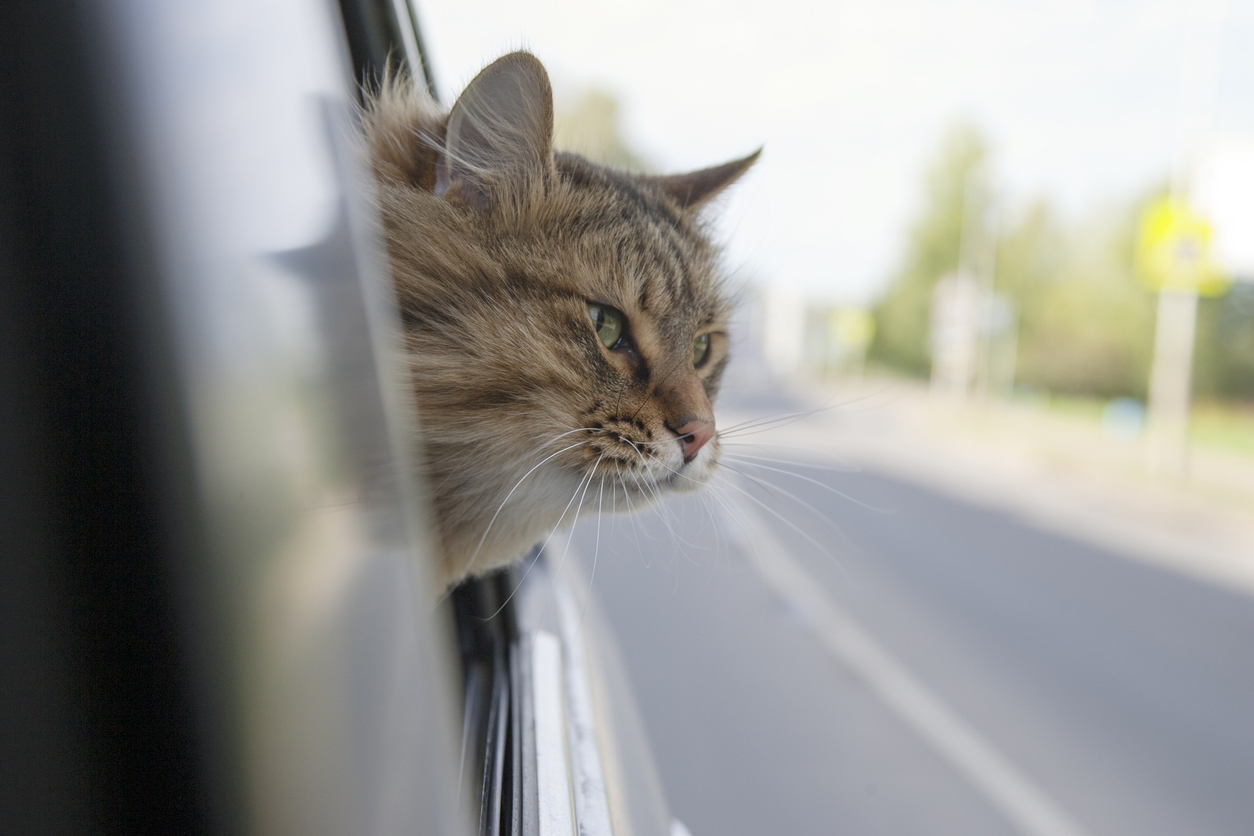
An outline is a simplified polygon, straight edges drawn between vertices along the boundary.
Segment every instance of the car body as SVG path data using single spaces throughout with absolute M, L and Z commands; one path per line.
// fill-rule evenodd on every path
M 572 616 L 570 569 L 507 573 L 467 584 L 441 599 L 427 576 L 429 514 L 410 454 L 415 431 L 399 356 L 398 321 L 355 123 L 358 84 L 394 59 L 422 72 L 422 48 L 413 12 L 402 0 L 312 4 L 273 0 L 204 3 L 54 1 L 9 3 L 3 12 L 0 150 L 0 382 L 6 395 L 0 411 L 0 628 L 5 676 L 0 818 L 6 832 L 351 833 L 665 834 L 671 826 L 619 666 L 593 606 Z

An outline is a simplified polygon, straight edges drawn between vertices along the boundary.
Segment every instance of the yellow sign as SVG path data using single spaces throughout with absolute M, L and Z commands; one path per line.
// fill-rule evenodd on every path
M 830 314 L 830 326 L 839 341 L 847 347 L 861 349 L 869 345 L 874 335 L 875 329 L 875 321 L 870 313 L 862 309 L 845 307 L 837 309 Z
M 1138 271 L 1143 281 L 1153 290 L 1193 291 L 1204 296 L 1221 296 L 1228 288 L 1228 283 L 1214 263 L 1211 243 L 1212 230 L 1209 222 L 1182 202 L 1163 197 L 1150 204 L 1141 216 L 1136 257 Z

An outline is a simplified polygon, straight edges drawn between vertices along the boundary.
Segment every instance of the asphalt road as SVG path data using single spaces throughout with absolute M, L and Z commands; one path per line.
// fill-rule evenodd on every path
M 1062 815 L 1063 824 L 1044 822 L 1036 833 L 1157 835 L 1254 834 L 1254 599 L 1032 527 L 1004 514 L 976 508 L 880 475 L 756 461 L 735 466 L 778 487 L 766 488 L 738 476 L 711 496 L 690 495 L 644 516 L 603 520 L 580 523 L 574 542 L 622 650 L 674 814 L 697 836 L 748 834 L 1003 834 L 1033 832 L 1009 814 L 1016 792 Z M 875 680 L 874 669 L 832 650 L 812 616 L 762 578 L 760 546 L 737 530 L 759 524 L 829 607 L 865 632 L 888 664 L 899 666 L 929 701 L 912 714 Z M 987 750 L 982 781 L 962 758 L 962 735 L 931 734 L 940 709 Z M 762 466 L 803 474 L 822 486 Z

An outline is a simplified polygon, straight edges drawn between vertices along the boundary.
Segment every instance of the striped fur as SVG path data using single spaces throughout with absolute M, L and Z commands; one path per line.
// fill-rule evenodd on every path
M 364 118 L 402 319 L 420 426 L 419 450 L 434 503 L 441 551 L 437 577 L 446 586 L 513 562 L 579 512 L 638 509 L 666 492 L 702 486 L 719 463 L 717 438 L 686 463 L 676 429 L 695 419 L 714 421 L 712 406 L 728 356 L 727 327 L 729 305 L 718 271 L 718 253 L 704 231 L 699 209 L 747 169 L 757 155 L 718 168 L 672 177 L 635 176 L 603 168 L 575 155 L 552 152 L 552 97 L 542 65 L 527 53 L 512 53 L 492 64 L 473 81 L 447 115 L 405 79 L 389 81 L 370 98 Z M 600 343 L 589 314 L 588 303 L 611 306 L 626 315 L 627 335 L 612 351 Z M 693 340 L 700 334 L 710 334 L 710 357 L 698 370 L 693 364 Z

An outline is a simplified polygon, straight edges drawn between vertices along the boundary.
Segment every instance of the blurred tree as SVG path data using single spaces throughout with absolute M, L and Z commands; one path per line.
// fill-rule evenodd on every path
M 648 168 L 644 161 L 628 147 L 622 136 L 619 103 L 616 97 L 602 90 L 591 89 L 572 101 L 565 103 L 559 102 L 555 112 L 554 146 L 557 150 L 574 152 L 598 163 L 634 171 L 642 171 Z
M 1021 316 L 1016 380 L 1046 391 L 1079 395 L 1145 397 L 1153 341 L 1155 316 L 1154 297 L 1139 284 L 1133 272 L 1132 257 L 1136 213 L 1129 207 L 1102 208 L 1070 227 L 1060 223 L 1046 204 L 1039 201 L 1003 239 L 998 249 L 997 288 L 1012 297 Z
M 1156 299 L 1135 276 L 1133 258 L 1137 217 L 1156 191 L 1134 201 L 1099 207 L 1077 221 L 1064 221 L 1043 199 L 1030 204 L 1017 220 L 999 233 L 995 248 L 994 289 L 1011 300 L 1018 314 L 1017 381 L 1046 392 L 1103 397 L 1145 397 L 1154 340 Z M 962 124 L 949 132 L 925 178 L 923 208 L 909 231 L 902 261 L 875 311 L 877 331 L 869 353 L 871 360 L 900 372 L 924 377 L 929 371 L 928 325 L 932 291 L 938 278 L 958 268 L 981 270 L 976 257 L 991 234 L 991 189 L 985 164 L 989 149 L 977 130 Z M 1254 285 L 1237 285 L 1226 296 L 1200 301 L 1193 387 L 1197 395 L 1213 398 L 1254 398 Z
M 1194 390 L 1197 395 L 1213 398 L 1254 398 L 1254 284 L 1237 284 L 1223 297 L 1200 300 L 1195 353 Z
M 1030 204 L 1017 223 L 1005 230 L 998 244 L 995 284 L 998 290 L 1009 295 L 1018 303 L 1026 302 L 1034 291 L 1044 287 L 1064 270 L 1067 242 L 1066 230 L 1048 202 L 1040 198 Z
M 979 130 L 969 124 L 958 124 L 946 136 L 936 157 L 926 174 L 923 207 L 909 231 L 907 247 L 901 264 L 891 279 L 884 296 L 874 310 L 877 327 L 869 352 L 870 360 L 915 375 L 926 376 L 930 369 L 928 325 L 932 291 L 938 278 L 958 268 L 962 254 L 965 220 L 968 242 L 988 232 L 991 215 L 991 191 L 986 168 L 987 145 Z

